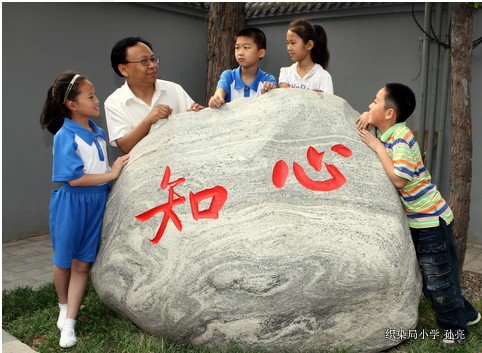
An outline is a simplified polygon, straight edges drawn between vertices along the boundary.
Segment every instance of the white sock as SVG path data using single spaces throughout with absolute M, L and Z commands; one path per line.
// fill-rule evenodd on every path
M 59 330 L 61 330 L 65 320 L 67 313 L 67 303 L 63 304 L 58 303 L 60 304 L 58 304 L 60 310 L 57 322 L 57 326 Z
M 75 328 L 76 320 L 68 318 L 66 318 L 63 325 L 61 332 L 61 336 L 60 338 L 59 345 L 63 348 L 68 348 L 73 346 L 77 343 L 77 339 L 75 333 Z

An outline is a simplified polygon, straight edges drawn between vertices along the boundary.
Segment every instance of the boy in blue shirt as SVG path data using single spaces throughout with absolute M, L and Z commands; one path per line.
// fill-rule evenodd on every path
M 239 98 L 246 98 L 257 97 L 270 90 L 277 87 L 276 80 L 273 75 L 267 74 L 259 68 L 259 62 L 266 54 L 266 39 L 265 35 L 261 30 L 252 27 L 246 28 L 236 33 L 235 38 L 236 42 L 235 47 L 235 56 L 238 63 L 239 67 L 233 70 L 227 70 L 222 73 L 215 92 L 209 101 L 209 107 L 214 108 L 218 108 L 223 104 Z

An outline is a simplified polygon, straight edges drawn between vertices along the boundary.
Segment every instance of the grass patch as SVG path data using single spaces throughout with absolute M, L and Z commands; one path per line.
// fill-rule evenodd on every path
M 57 298 L 53 284 L 47 284 L 35 291 L 30 288 L 20 288 L 10 291 L 3 291 L 2 315 L 3 329 L 11 334 L 37 351 L 42 353 L 63 352 L 102 353 L 146 353 L 150 352 L 181 353 L 217 353 L 221 350 L 202 348 L 193 348 L 169 342 L 161 338 L 155 337 L 147 333 L 136 326 L 127 319 L 108 309 L 100 300 L 94 290 L 90 282 L 78 319 L 77 334 L 79 340 L 77 346 L 69 349 L 62 349 L 58 346 L 59 332 L 56 326 L 56 321 L 58 313 Z M 427 333 L 433 330 L 438 330 L 441 334 L 435 339 L 428 337 L 408 340 L 385 352 L 390 353 L 446 353 L 448 350 L 440 346 L 443 330 L 438 328 L 430 303 L 424 299 L 420 302 L 419 313 L 419 324 L 417 328 L 418 335 L 424 329 Z M 482 353 L 482 324 L 470 327 L 470 336 L 463 345 L 450 350 L 451 353 Z M 231 348 L 223 353 L 264 353 L 260 350 L 244 350 L 237 348 Z M 470 301 L 482 312 L 482 299 Z M 352 353 L 346 350 L 337 350 L 332 353 Z

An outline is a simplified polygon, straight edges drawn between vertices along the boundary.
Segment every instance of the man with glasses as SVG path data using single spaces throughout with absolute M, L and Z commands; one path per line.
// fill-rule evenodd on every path
M 132 148 L 153 129 L 157 128 L 166 122 L 167 118 L 171 115 L 182 113 L 188 111 L 198 111 L 204 108 L 193 101 L 181 86 L 173 82 L 157 79 L 159 58 L 154 55 L 150 43 L 139 37 L 128 37 L 117 42 L 112 49 L 111 58 L 112 67 L 118 76 L 126 78 L 126 83 L 109 96 L 105 102 L 105 110 L 110 144 L 118 147 L 123 153 L 129 153 Z

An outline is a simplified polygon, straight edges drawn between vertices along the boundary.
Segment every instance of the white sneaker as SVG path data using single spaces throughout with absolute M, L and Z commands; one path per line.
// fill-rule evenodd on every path
M 442 341 L 442 346 L 447 348 L 452 347 L 456 347 L 454 346 L 458 343 L 454 340 L 456 339 L 448 338 L 444 338 Z
M 449 348 L 450 347 L 455 347 L 456 345 L 461 344 L 465 341 L 465 337 L 464 339 L 456 339 L 455 337 L 451 337 L 449 338 L 443 338 L 442 342 L 442 346 L 445 347 Z
M 477 318 L 471 321 L 469 321 L 467 322 L 467 326 L 469 326 L 473 325 L 477 323 L 481 320 L 481 315 L 479 311 L 478 314 Z
M 70 329 L 65 329 L 61 330 L 61 335 L 59 343 L 60 347 L 65 348 L 67 348 L 75 346 L 77 342 L 77 339 L 75 334 L 75 330 L 68 328 Z

